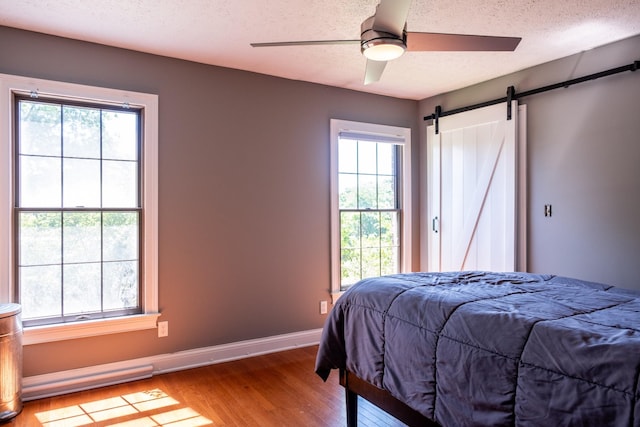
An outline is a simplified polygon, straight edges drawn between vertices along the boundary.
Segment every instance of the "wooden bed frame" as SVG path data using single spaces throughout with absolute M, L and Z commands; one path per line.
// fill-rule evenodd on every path
M 347 423 L 347 427 L 357 427 L 357 419 L 358 411 L 357 402 L 358 396 L 362 397 L 394 417 L 411 427 L 439 427 L 438 424 L 432 421 L 394 397 L 385 390 L 379 388 L 361 379 L 354 374 L 341 368 L 339 382 L 345 389 Z

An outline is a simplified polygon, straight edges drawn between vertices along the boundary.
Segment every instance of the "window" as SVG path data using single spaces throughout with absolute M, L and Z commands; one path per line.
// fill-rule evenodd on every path
M 410 129 L 337 120 L 331 120 L 331 181 L 332 231 L 332 293 L 336 295 L 363 278 L 410 271 Z
M 1 300 L 20 302 L 26 344 L 156 327 L 157 306 L 157 96 L 151 95 L 0 75 L 0 118 L 10 131 L 4 130 L 0 139 L 0 159 L 8 172 L 0 177 L 0 197 L 8 207 L 0 212 L 0 235 L 10 243 L 0 249 L 0 261 L 6 268 L 0 283 Z
M 81 319 L 109 317 L 125 314 L 139 314 L 139 229 L 141 209 L 139 185 L 140 109 L 86 104 L 71 104 L 55 100 L 16 96 L 14 107 L 16 122 L 14 137 L 16 160 L 15 166 L 15 233 L 17 269 L 15 279 L 16 293 L 22 307 L 22 318 L 24 325 L 59 323 Z

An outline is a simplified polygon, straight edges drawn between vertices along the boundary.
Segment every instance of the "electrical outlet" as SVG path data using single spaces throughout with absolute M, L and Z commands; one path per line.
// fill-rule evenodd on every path
M 160 321 L 157 323 L 158 329 L 158 337 L 167 337 L 168 335 L 168 321 Z
M 328 308 L 327 301 L 325 300 L 321 301 L 320 302 L 320 314 L 327 314 Z

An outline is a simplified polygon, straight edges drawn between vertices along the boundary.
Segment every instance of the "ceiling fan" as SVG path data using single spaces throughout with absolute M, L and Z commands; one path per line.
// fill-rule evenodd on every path
M 514 51 L 522 38 L 516 37 L 508 37 L 416 32 L 406 32 L 406 22 L 411 0 L 381 0 L 374 15 L 366 19 L 361 25 L 361 38 L 357 40 L 324 40 L 251 43 L 251 47 L 297 46 L 306 45 L 345 44 L 360 43 L 362 53 L 367 59 L 364 82 L 365 85 L 376 82 L 380 79 L 386 65 L 387 61 L 395 59 L 402 55 L 406 50 L 411 51 Z

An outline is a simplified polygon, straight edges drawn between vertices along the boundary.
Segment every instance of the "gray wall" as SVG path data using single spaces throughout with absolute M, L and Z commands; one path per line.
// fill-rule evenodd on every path
M 13 74 L 159 94 L 159 304 L 163 320 L 169 320 L 169 337 L 158 339 L 154 330 L 29 346 L 24 351 L 24 372 L 25 376 L 282 334 L 321 328 L 326 317 L 319 314 L 319 300 L 329 300 L 330 275 L 329 176 L 329 119 L 334 118 L 410 127 L 418 145 L 417 102 L 373 95 L 188 62 L 0 27 L 0 73 Z M 414 186 L 416 267 L 418 256 L 418 182 Z
M 521 99 L 519 103 L 527 105 L 528 181 L 528 269 L 533 272 L 550 273 L 609 283 L 627 288 L 640 288 L 640 70 L 616 75 Z M 520 92 L 560 82 L 631 63 L 640 59 L 640 37 L 635 37 L 464 89 L 421 101 L 419 107 L 419 120 L 433 113 L 436 105 L 442 105 L 444 111 L 506 96 L 506 88 L 512 84 Z M 431 121 L 420 124 L 422 153 L 424 153 L 425 127 Z M 544 204 L 553 204 L 552 217 L 544 217 Z M 421 167 L 424 171 L 424 156 L 421 156 Z

